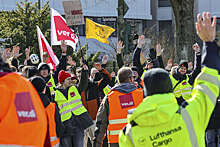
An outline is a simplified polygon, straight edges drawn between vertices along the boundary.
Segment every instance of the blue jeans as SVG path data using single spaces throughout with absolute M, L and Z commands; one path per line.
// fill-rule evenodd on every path
M 220 129 L 210 129 L 206 131 L 206 137 L 207 147 L 220 147 Z
M 73 136 L 66 136 L 61 138 L 60 141 L 60 146 L 63 147 L 83 147 L 84 143 L 84 130 L 79 127 L 77 127 L 76 132 Z

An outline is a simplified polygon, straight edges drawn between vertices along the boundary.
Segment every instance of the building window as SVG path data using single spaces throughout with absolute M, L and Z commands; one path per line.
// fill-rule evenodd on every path
M 158 7 L 171 7 L 170 0 L 158 0 Z

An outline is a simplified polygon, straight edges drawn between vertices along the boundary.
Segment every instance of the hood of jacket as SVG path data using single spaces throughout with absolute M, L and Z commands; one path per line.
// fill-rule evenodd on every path
M 110 90 L 114 90 L 112 91 L 116 90 L 122 93 L 123 93 L 127 94 L 135 90 L 136 89 L 137 89 L 135 85 L 131 83 L 120 83 L 122 84 L 117 84 Z
M 157 94 L 150 96 L 146 97 L 143 101 L 136 109 L 133 113 L 128 115 L 128 122 L 134 121 L 140 126 L 155 126 L 169 122 L 173 117 L 176 113 L 178 111 L 179 107 L 177 103 L 176 99 L 173 93 L 169 93 L 165 94 Z

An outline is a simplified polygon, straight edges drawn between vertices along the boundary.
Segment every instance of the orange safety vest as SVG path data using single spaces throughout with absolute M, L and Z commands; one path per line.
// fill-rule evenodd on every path
M 0 88 L 1 98 L 0 109 L 1 107 L 0 116 L 0 146 L 32 146 L 43 147 L 45 142 L 47 130 L 47 119 L 45 109 L 38 94 L 35 89 L 29 81 L 21 76 L 17 74 L 13 73 L 9 73 L 0 77 Z
M 143 100 L 144 97 L 143 90 L 139 89 L 137 89 L 127 94 L 121 93 L 119 91 L 113 90 L 108 94 L 109 110 L 109 116 L 108 118 L 109 122 L 107 130 L 108 139 L 108 143 L 118 143 L 119 141 L 119 134 L 120 132 L 127 123 L 127 118 L 128 110 L 136 108 Z
M 140 84 L 143 88 L 142 89 L 144 88 L 144 83 L 142 79 L 141 78 Z
M 57 137 L 56 130 L 55 115 L 55 103 L 50 103 L 46 108 L 46 110 L 49 122 L 49 130 L 50 138 L 51 146 L 54 147 L 58 147 L 59 145 L 59 138 Z

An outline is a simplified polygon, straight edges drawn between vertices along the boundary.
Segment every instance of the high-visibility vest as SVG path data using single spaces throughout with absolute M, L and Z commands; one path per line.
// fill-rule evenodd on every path
M 53 95 L 55 92 L 54 88 L 56 88 L 56 85 L 53 77 L 51 74 L 50 79 L 47 83 L 48 88 L 49 87 L 51 95 Z
M 111 90 L 111 88 L 108 84 L 103 90 L 104 94 L 107 95 Z
M 42 147 L 44 146 L 47 130 L 47 118 L 46 114 L 45 109 L 38 94 L 35 89 L 29 81 L 21 76 L 14 73 L 10 73 L 1 77 L 0 78 L 0 90 L 1 94 L 0 113 L 0 146 L 14 146 L 12 147 L 21 146 L 31 146 Z
M 179 83 L 178 83 L 179 81 L 175 79 L 171 74 L 170 77 L 174 90 L 173 91 L 173 92 L 176 97 L 177 98 L 181 97 L 182 95 L 183 99 L 188 100 L 192 97 L 192 87 L 189 83 L 189 78 L 187 74 L 186 76 L 186 80 L 184 80 Z
M 118 143 L 119 141 L 119 135 L 120 131 L 127 123 L 127 118 L 128 110 L 135 108 L 143 101 L 143 96 L 144 98 L 143 92 L 141 89 L 137 89 L 127 94 L 121 93 L 115 90 L 116 91 L 112 90 L 108 95 L 109 109 L 109 114 L 108 118 L 109 122 L 107 130 L 108 140 L 109 143 Z
M 145 72 L 147 71 L 145 69 L 141 76 L 141 80 L 143 80 Z
M 175 147 L 179 146 L 184 147 L 205 147 L 205 131 L 209 121 L 209 119 L 215 106 L 217 98 L 219 94 L 220 84 L 220 77 L 217 70 L 212 69 L 204 67 L 201 72 L 197 77 L 195 82 L 195 86 L 193 90 L 193 97 L 195 98 L 188 102 L 188 105 L 184 108 L 178 106 L 175 102 L 175 96 L 170 97 L 171 94 L 159 94 L 150 96 L 141 103 L 136 109 L 132 115 L 128 116 L 129 123 L 126 127 L 120 134 L 120 147 L 138 147 L 151 146 L 155 147 L 164 146 Z M 155 111 L 160 110 L 162 111 Z
M 72 112 L 75 115 L 79 115 L 87 111 L 83 105 L 82 103 L 80 94 L 78 92 L 77 88 L 75 86 L 71 86 L 68 91 L 68 99 L 66 99 L 64 95 L 58 90 L 55 91 L 55 101 L 57 104 L 59 108 L 59 112 L 61 115 L 61 121 L 63 122 L 71 118 L 72 116 Z
M 56 130 L 55 115 L 55 103 L 51 103 L 46 107 L 47 117 L 48 115 L 49 127 L 49 131 L 51 146 L 54 147 L 58 147 L 59 145 L 59 138 L 57 137 Z

